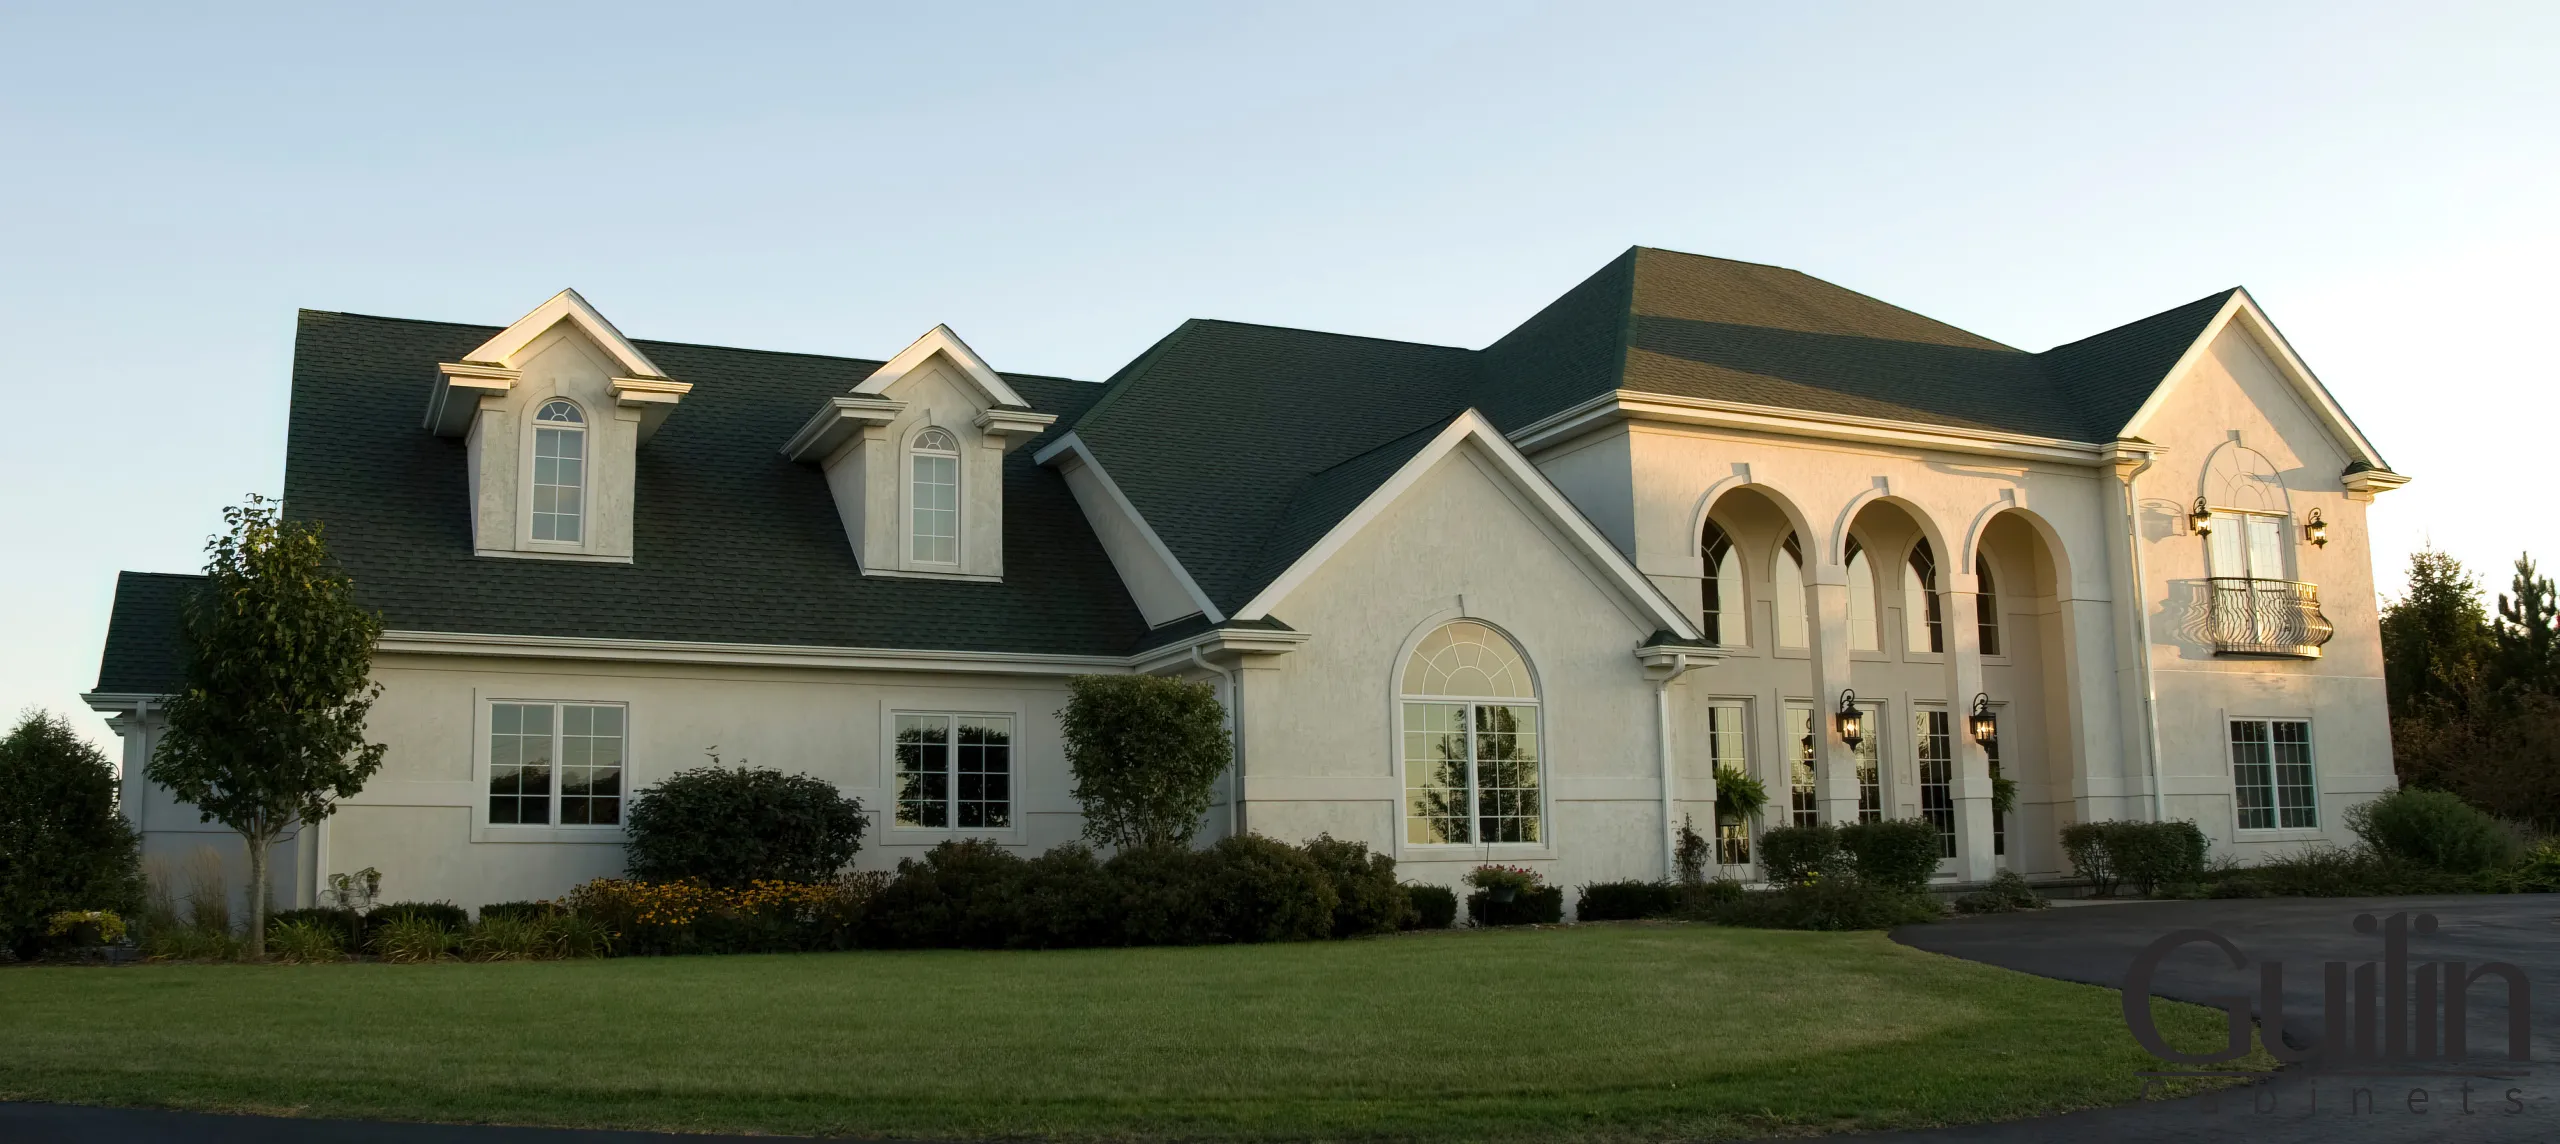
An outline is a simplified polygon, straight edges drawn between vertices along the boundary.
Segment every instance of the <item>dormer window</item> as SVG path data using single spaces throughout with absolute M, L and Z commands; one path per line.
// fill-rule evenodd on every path
M 911 447 L 911 531 L 913 559 L 923 563 L 952 564 L 959 563 L 959 448 L 954 436 L 941 428 L 929 428 L 918 435 Z
M 535 418 L 534 467 L 532 494 L 531 537 L 537 541 L 578 544 L 583 536 L 583 511 L 586 476 L 586 431 L 583 416 L 572 402 L 554 399 L 542 405 Z

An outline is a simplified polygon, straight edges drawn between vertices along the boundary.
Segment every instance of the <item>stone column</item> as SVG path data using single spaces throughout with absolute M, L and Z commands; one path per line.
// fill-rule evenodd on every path
M 1968 565 L 1964 570 L 1941 569 L 1947 589 L 1941 593 L 1941 624 L 1954 749 L 1953 793 L 1957 842 L 1954 868 L 1961 881 L 1988 881 L 1996 872 L 1993 838 L 1992 786 L 1987 750 L 1970 734 L 1969 718 L 1973 697 L 1984 690 L 1977 613 L 1978 581 Z
M 1858 796 L 1855 752 L 1839 738 L 1834 716 L 1842 690 L 1850 688 L 1851 667 L 1847 568 L 1842 563 L 1818 562 L 1806 569 L 1807 610 L 1814 690 L 1815 764 L 1821 819 L 1826 823 L 1849 823 L 1857 820 Z

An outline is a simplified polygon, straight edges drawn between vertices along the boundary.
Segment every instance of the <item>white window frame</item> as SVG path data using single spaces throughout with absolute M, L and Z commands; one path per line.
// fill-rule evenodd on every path
M 1976 555 L 1976 613 L 1966 621 L 1975 624 L 1978 634 L 1981 627 L 1980 616 L 1986 599 L 1992 619 L 1990 626 L 1996 636 L 1998 651 L 1983 650 L 1977 633 L 1977 652 L 1981 660 L 1987 663 L 2011 663 L 2012 634 L 2001 605 L 2003 586 L 2009 584 L 2009 577 L 1987 553 L 1978 549 Z M 1993 591 L 1981 592 L 1981 582 L 1987 575 Z
M 1716 847 L 1716 864 L 1729 869 L 1749 867 L 1756 856 L 1756 832 L 1752 820 L 1746 816 L 1736 824 L 1745 857 L 1740 863 L 1726 863 L 1726 824 L 1713 816 L 1712 803 L 1716 793 L 1715 776 L 1727 766 L 1747 776 L 1757 773 L 1752 764 L 1752 700 L 1747 697 L 1711 697 L 1706 704 L 1707 722 L 1707 760 L 1710 783 L 1709 787 L 1711 835 Z M 1719 727 L 1719 713 L 1730 713 L 1731 728 L 1727 730 Z M 1721 750 L 1728 742 L 1736 749 L 1729 759 Z
M 1848 647 L 1853 656 L 1875 659 L 1883 659 L 1881 632 L 1881 597 L 1874 572 L 1875 562 L 1864 543 L 1853 536 L 1850 541 L 1851 550 L 1844 561 L 1847 583 Z M 1861 647 L 1861 639 L 1868 641 Z
M 1851 752 L 1854 782 L 1856 762 L 1861 758 L 1872 758 L 1874 766 L 1877 807 L 1871 812 L 1863 807 L 1865 792 L 1863 782 L 1857 782 L 1859 807 L 1852 812 L 1857 816 L 1853 821 L 1875 821 L 1893 818 L 1895 787 L 1890 768 L 1886 764 L 1890 758 L 1885 737 L 1889 707 L 1884 700 L 1862 700 L 1857 705 L 1865 715 L 1863 721 L 1867 734 Z M 1830 718 L 1829 713 L 1824 713 L 1821 718 Z
M 1716 528 L 1726 545 L 1722 558 L 1712 569 L 1703 567 L 1701 588 L 1702 618 L 1712 615 L 1716 632 L 1713 642 L 1720 647 L 1745 648 L 1751 646 L 1750 597 L 1741 546 L 1733 542 L 1729 531 L 1711 519 L 1707 525 Z M 1710 590 L 1715 594 L 1716 606 L 1710 613 L 1702 606 Z M 1702 565 L 1710 554 L 1702 531 L 1700 556 Z
M 1780 651 L 1808 651 L 1810 644 L 1811 620 L 1807 607 L 1805 571 L 1800 552 L 1789 552 L 1785 541 L 1796 538 L 1791 533 L 1774 548 L 1771 562 L 1773 646 Z
M 1904 552 L 1899 580 L 1904 612 L 1904 654 L 1907 661 L 1942 662 L 1947 643 L 1945 596 L 1943 586 L 1934 587 L 1923 582 L 1910 563 L 1925 546 L 1929 553 L 1932 577 L 1943 583 L 1948 574 L 1934 546 L 1925 537 L 1917 540 Z M 1930 639 L 1928 613 L 1933 607 L 1939 612 L 1937 648 L 1928 646 Z
M 521 448 L 519 542 L 526 551 L 581 553 L 588 551 L 595 537 L 595 472 L 597 436 L 595 419 L 582 403 L 563 394 L 552 394 L 532 401 L 523 416 L 525 428 Z M 562 431 L 571 428 L 562 423 L 539 421 L 540 412 L 555 403 L 567 404 L 579 419 L 574 428 L 580 443 L 579 511 L 577 517 L 579 539 L 572 541 L 538 538 L 535 534 L 536 479 L 540 458 L 539 444 L 543 431 Z
M 1944 785 L 1947 799 L 1947 828 L 1941 835 L 1941 863 L 1961 857 L 1963 841 L 1962 813 L 1955 794 L 1961 785 L 1959 772 L 1961 752 L 1957 739 L 1962 721 L 1947 705 L 1935 703 L 1912 704 L 1914 735 L 1912 749 L 1914 794 L 1920 818 L 1930 819 L 1928 763 L 1922 756 L 1925 739 L 1931 735 L 1922 725 L 1933 716 L 1945 724 L 1947 781 Z
M 902 530 L 909 564 L 933 569 L 956 570 L 965 562 L 964 487 L 965 449 L 958 432 L 928 424 L 909 437 L 903 460 L 902 486 L 905 511 Z M 942 538 L 937 534 L 929 539 L 921 532 L 922 494 L 925 484 L 916 470 L 919 462 L 928 458 L 945 461 L 950 465 L 952 506 L 949 511 L 952 558 L 944 561 L 927 556 L 922 541 Z M 951 449 L 928 448 L 922 443 L 937 432 L 951 441 Z
M 2226 508 L 2208 505 L 2210 534 L 2204 537 L 2207 578 L 2226 578 L 2228 570 L 2216 567 L 2214 550 L 2224 536 L 2235 537 L 2247 579 L 2296 583 L 2299 554 L 2294 538 L 2298 534 L 2291 514 L 2246 509 Z M 2271 571 L 2258 568 L 2250 547 L 2248 531 L 2252 521 L 2273 524 L 2278 568 Z
M 884 820 L 889 831 L 902 838 L 931 839 L 981 838 L 1002 841 L 1019 841 L 1024 831 L 1023 762 L 1025 720 L 1019 712 L 949 707 L 886 708 L 882 721 L 881 788 Z M 964 827 L 957 825 L 957 721 L 961 719 L 1005 719 L 1009 724 L 1006 776 L 1009 825 L 998 827 Z M 940 827 L 904 824 L 900 820 L 900 772 L 896 753 L 898 720 L 903 717 L 947 719 L 952 734 L 945 772 L 950 781 L 945 798 L 951 824 Z
M 2308 716 L 2239 714 L 2226 716 L 2223 743 L 2226 762 L 2226 775 L 2232 786 L 2231 817 L 2235 839 L 2277 841 L 2299 838 L 2324 837 L 2322 824 L 2326 819 L 2318 758 L 2315 720 Z M 2242 826 L 2242 808 L 2239 788 L 2236 726 L 2244 722 L 2269 724 L 2269 792 L 2276 825 L 2265 827 Z M 2284 805 L 2281 801 L 2282 784 L 2274 769 L 2279 765 L 2273 757 L 2273 724 L 2298 723 L 2304 728 L 2303 746 L 2311 768 L 2310 803 L 2312 826 L 2283 826 Z
M 1550 710 L 1534 657 L 1510 631 L 1482 617 L 1445 612 L 1417 626 L 1394 661 L 1388 727 L 1389 748 L 1396 785 L 1394 832 L 1399 855 L 1409 854 L 1439 859 L 1471 853 L 1513 860 L 1553 858 L 1557 853 L 1553 782 L 1557 767 L 1551 753 Z M 1477 745 L 1474 712 L 1482 706 L 1525 706 L 1536 712 L 1537 724 L 1539 842 L 1481 842 L 1481 810 L 1475 791 Z M 1410 841 L 1411 790 L 1405 740 L 1405 715 L 1409 704 L 1462 705 L 1469 770 L 1469 824 L 1472 841 L 1437 843 Z M 1404 691 L 1404 676 L 1421 644 L 1443 628 L 1461 622 L 1480 624 L 1508 642 L 1519 658 L 1531 693 L 1529 698 L 1417 694 Z
M 1818 705 L 1809 700 L 1788 700 L 1781 708 L 1780 736 L 1784 743 L 1782 764 L 1785 774 L 1782 786 L 1787 792 L 1787 825 L 1817 825 L 1821 823 L 1820 784 L 1820 739 L 1823 733 L 1822 713 Z M 1796 769 L 1800 763 L 1813 771 L 1812 808 L 1802 811 L 1794 805 Z M 1793 724 L 1799 711 L 1805 716 L 1804 733 L 1798 734 Z M 1812 822 L 1800 822 L 1799 815 L 1811 814 Z M 1815 756 L 1808 760 L 1803 757 L 1809 751 Z
M 634 706 L 628 699 L 535 696 L 515 693 L 475 695 L 469 811 L 473 842 L 568 842 L 618 845 L 623 839 L 631 808 L 639 789 L 635 778 L 637 737 Z M 553 747 L 550 822 L 543 825 L 489 822 L 495 764 L 493 750 L 494 708 L 501 704 L 542 705 L 553 707 Z M 622 715 L 622 754 L 618 822 L 606 825 L 583 824 L 565 825 L 558 822 L 562 783 L 560 779 L 562 739 L 566 725 L 560 709 L 577 706 L 619 708 Z

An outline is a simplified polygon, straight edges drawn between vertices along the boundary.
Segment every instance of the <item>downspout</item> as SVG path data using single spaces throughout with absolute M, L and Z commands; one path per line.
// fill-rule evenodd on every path
M 1656 681 L 1655 685 L 1664 846 L 1665 879 L 1678 878 L 1676 806 L 1672 741 L 1672 725 L 1668 687 L 1692 667 L 1687 654 L 1682 652 L 1676 658 L 1669 674 Z
M 2147 572 L 2141 541 L 2134 483 L 2154 463 L 2155 455 L 2146 450 L 2142 463 L 2125 474 L 2123 498 L 2131 560 L 2132 582 L 2129 594 L 2137 642 L 2136 649 L 2141 680 L 2144 744 L 2151 795 L 2153 821 L 2166 821 L 2166 813 L 2156 705 L 2156 690 L 2153 667 L 2151 628 L 2146 604 Z
M 1239 677 L 1233 672 L 1207 661 L 1196 642 L 1189 649 L 1190 656 L 1198 666 L 1221 677 L 1226 684 L 1228 723 L 1231 741 L 1230 805 L 1230 837 L 1241 835 L 1241 783 L 1244 746 L 1242 735 L 1243 712 Z

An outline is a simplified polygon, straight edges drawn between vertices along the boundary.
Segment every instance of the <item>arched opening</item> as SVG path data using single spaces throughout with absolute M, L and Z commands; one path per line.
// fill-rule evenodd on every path
M 1994 855 L 1997 862 L 2029 874 L 2062 873 L 2066 865 L 2058 843 L 2059 828 L 2076 820 L 2073 773 L 2077 756 L 2069 710 L 2061 698 L 2069 694 L 2069 663 L 2066 650 L 2068 568 L 2044 523 L 2022 510 L 2007 510 L 1987 521 L 1976 543 L 1977 621 L 1983 654 L 1982 683 L 2000 728 L 1996 740 L 1983 744 L 1997 785 L 2014 790 L 2015 810 L 1994 815 Z

